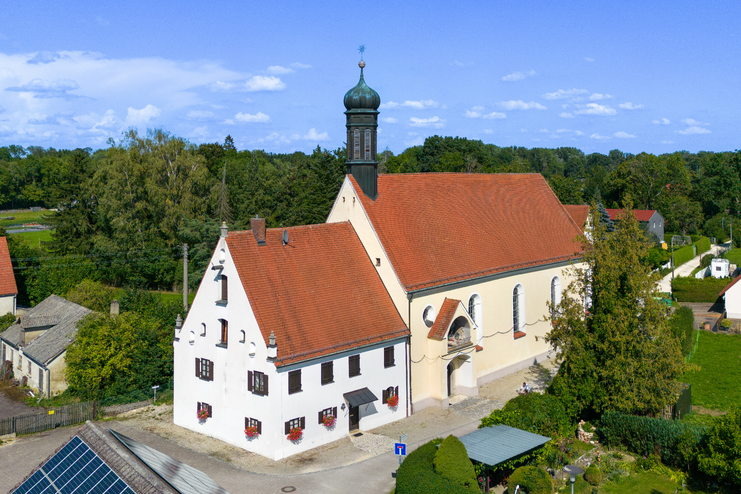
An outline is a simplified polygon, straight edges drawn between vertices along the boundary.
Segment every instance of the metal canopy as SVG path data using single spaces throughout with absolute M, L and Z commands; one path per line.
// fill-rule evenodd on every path
M 373 402 L 379 400 L 367 387 L 357 390 L 343 394 L 344 397 L 350 405 L 352 407 L 356 407 L 360 405 Z
M 487 465 L 493 466 L 531 451 L 547 443 L 550 438 L 519 429 L 503 425 L 499 425 L 491 427 L 484 427 L 459 438 L 465 446 L 470 459 Z

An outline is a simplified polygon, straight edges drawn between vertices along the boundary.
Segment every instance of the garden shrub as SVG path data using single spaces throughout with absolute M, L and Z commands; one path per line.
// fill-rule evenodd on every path
M 707 435 L 707 439 L 697 453 L 697 459 L 698 469 L 718 483 L 731 488 L 728 492 L 739 492 L 741 488 L 741 439 L 741 407 L 735 404 L 726 415 L 717 417 L 713 426 Z
M 680 302 L 703 302 L 714 303 L 718 298 L 720 291 L 729 283 L 729 279 L 718 279 L 711 277 L 701 279 L 697 279 L 693 277 L 677 277 L 672 282 L 672 291 L 676 300 Z
M 433 462 L 435 472 L 441 476 L 458 484 L 468 487 L 477 485 L 475 470 L 473 465 L 469 458 L 466 448 L 458 438 L 453 435 L 449 435 L 440 445 L 434 457 Z
M 586 470 L 584 474 L 584 478 L 587 482 L 593 486 L 599 485 L 602 480 L 602 472 L 595 464 L 591 464 Z
M 692 309 L 688 307 L 682 306 L 676 310 L 670 319 L 669 324 L 672 334 L 677 337 L 681 345 L 683 356 L 688 356 L 692 349 L 694 344 L 694 315 Z
M 716 257 L 712 254 L 707 254 L 709 255 L 706 255 L 701 258 L 700 267 L 705 268 L 711 265 L 712 259 Z
M 724 319 L 721 321 L 721 325 L 724 329 L 728 330 L 733 324 L 733 322 L 729 319 Z
M 509 478 L 508 483 L 508 491 L 514 493 L 517 484 L 529 494 L 551 494 L 553 491 L 553 482 L 550 476 L 545 470 L 532 466 L 524 466 L 516 469 Z
M 457 494 L 470 494 L 478 489 L 467 488 L 436 473 L 433 468 L 433 463 L 437 449 L 437 445 L 441 443 L 442 439 L 435 439 L 421 446 L 409 454 L 398 469 L 395 494 L 427 494 L 441 492 Z
M 501 410 L 494 410 L 489 416 L 482 419 L 480 427 L 484 427 L 502 424 L 550 437 L 563 437 L 572 436 L 575 430 L 575 426 L 568 415 L 563 403 L 559 398 L 553 395 L 536 393 L 524 394 L 509 400 Z
M 647 456 L 655 452 L 658 446 L 660 453 L 660 460 L 665 464 L 673 466 L 686 466 L 686 458 L 683 450 L 689 447 L 696 447 L 703 439 L 707 433 L 707 429 L 702 426 L 669 420 L 627 415 L 615 412 L 607 412 L 602 415 L 600 431 L 604 442 L 611 446 L 621 445 L 633 453 L 643 456 Z

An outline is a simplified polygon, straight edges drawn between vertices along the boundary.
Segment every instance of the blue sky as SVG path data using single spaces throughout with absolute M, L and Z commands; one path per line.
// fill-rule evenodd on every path
M 434 2 L 280 2 L 15 2 L 0 0 L 0 144 L 103 148 L 110 137 L 118 140 L 125 129 L 159 127 L 197 143 L 220 141 L 230 133 L 240 149 L 264 149 L 270 152 L 309 151 L 317 146 L 332 149 L 345 145 L 343 94 L 358 81 L 358 45 L 365 44 L 366 82 L 382 96 L 378 147 L 398 153 L 434 134 L 467 137 L 502 146 L 549 147 L 574 146 L 588 153 L 619 149 L 627 152 L 722 151 L 738 149 L 741 108 L 741 40 L 737 23 L 741 13 L 741 1 L 536 2 L 532 1 Z

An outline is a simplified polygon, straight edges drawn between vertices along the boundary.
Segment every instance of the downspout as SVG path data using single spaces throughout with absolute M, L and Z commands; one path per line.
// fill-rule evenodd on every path
M 414 294 L 410 293 L 408 296 L 408 321 L 409 335 L 407 340 L 406 351 L 407 355 L 406 364 L 406 375 L 408 391 L 407 408 L 407 418 L 410 414 L 413 414 L 413 406 L 411 401 L 412 393 L 411 387 L 412 387 L 410 375 L 411 359 L 411 302 L 413 298 Z

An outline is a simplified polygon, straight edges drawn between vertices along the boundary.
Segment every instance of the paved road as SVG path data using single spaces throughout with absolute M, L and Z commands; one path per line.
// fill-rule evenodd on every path
M 674 277 L 685 276 L 690 276 L 690 275 L 694 269 L 700 266 L 701 257 L 712 253 L 712 254 L 716 255 L 724 249 L 724 245 L 712 245 L 710 251 L 709 251 L 697 256 L 686 263 L 675 268 L 674 273 Z M 671 287 L 672 273 L 670 273 L 662 279 L 660 283 L 660 292 L 671 292 Z

